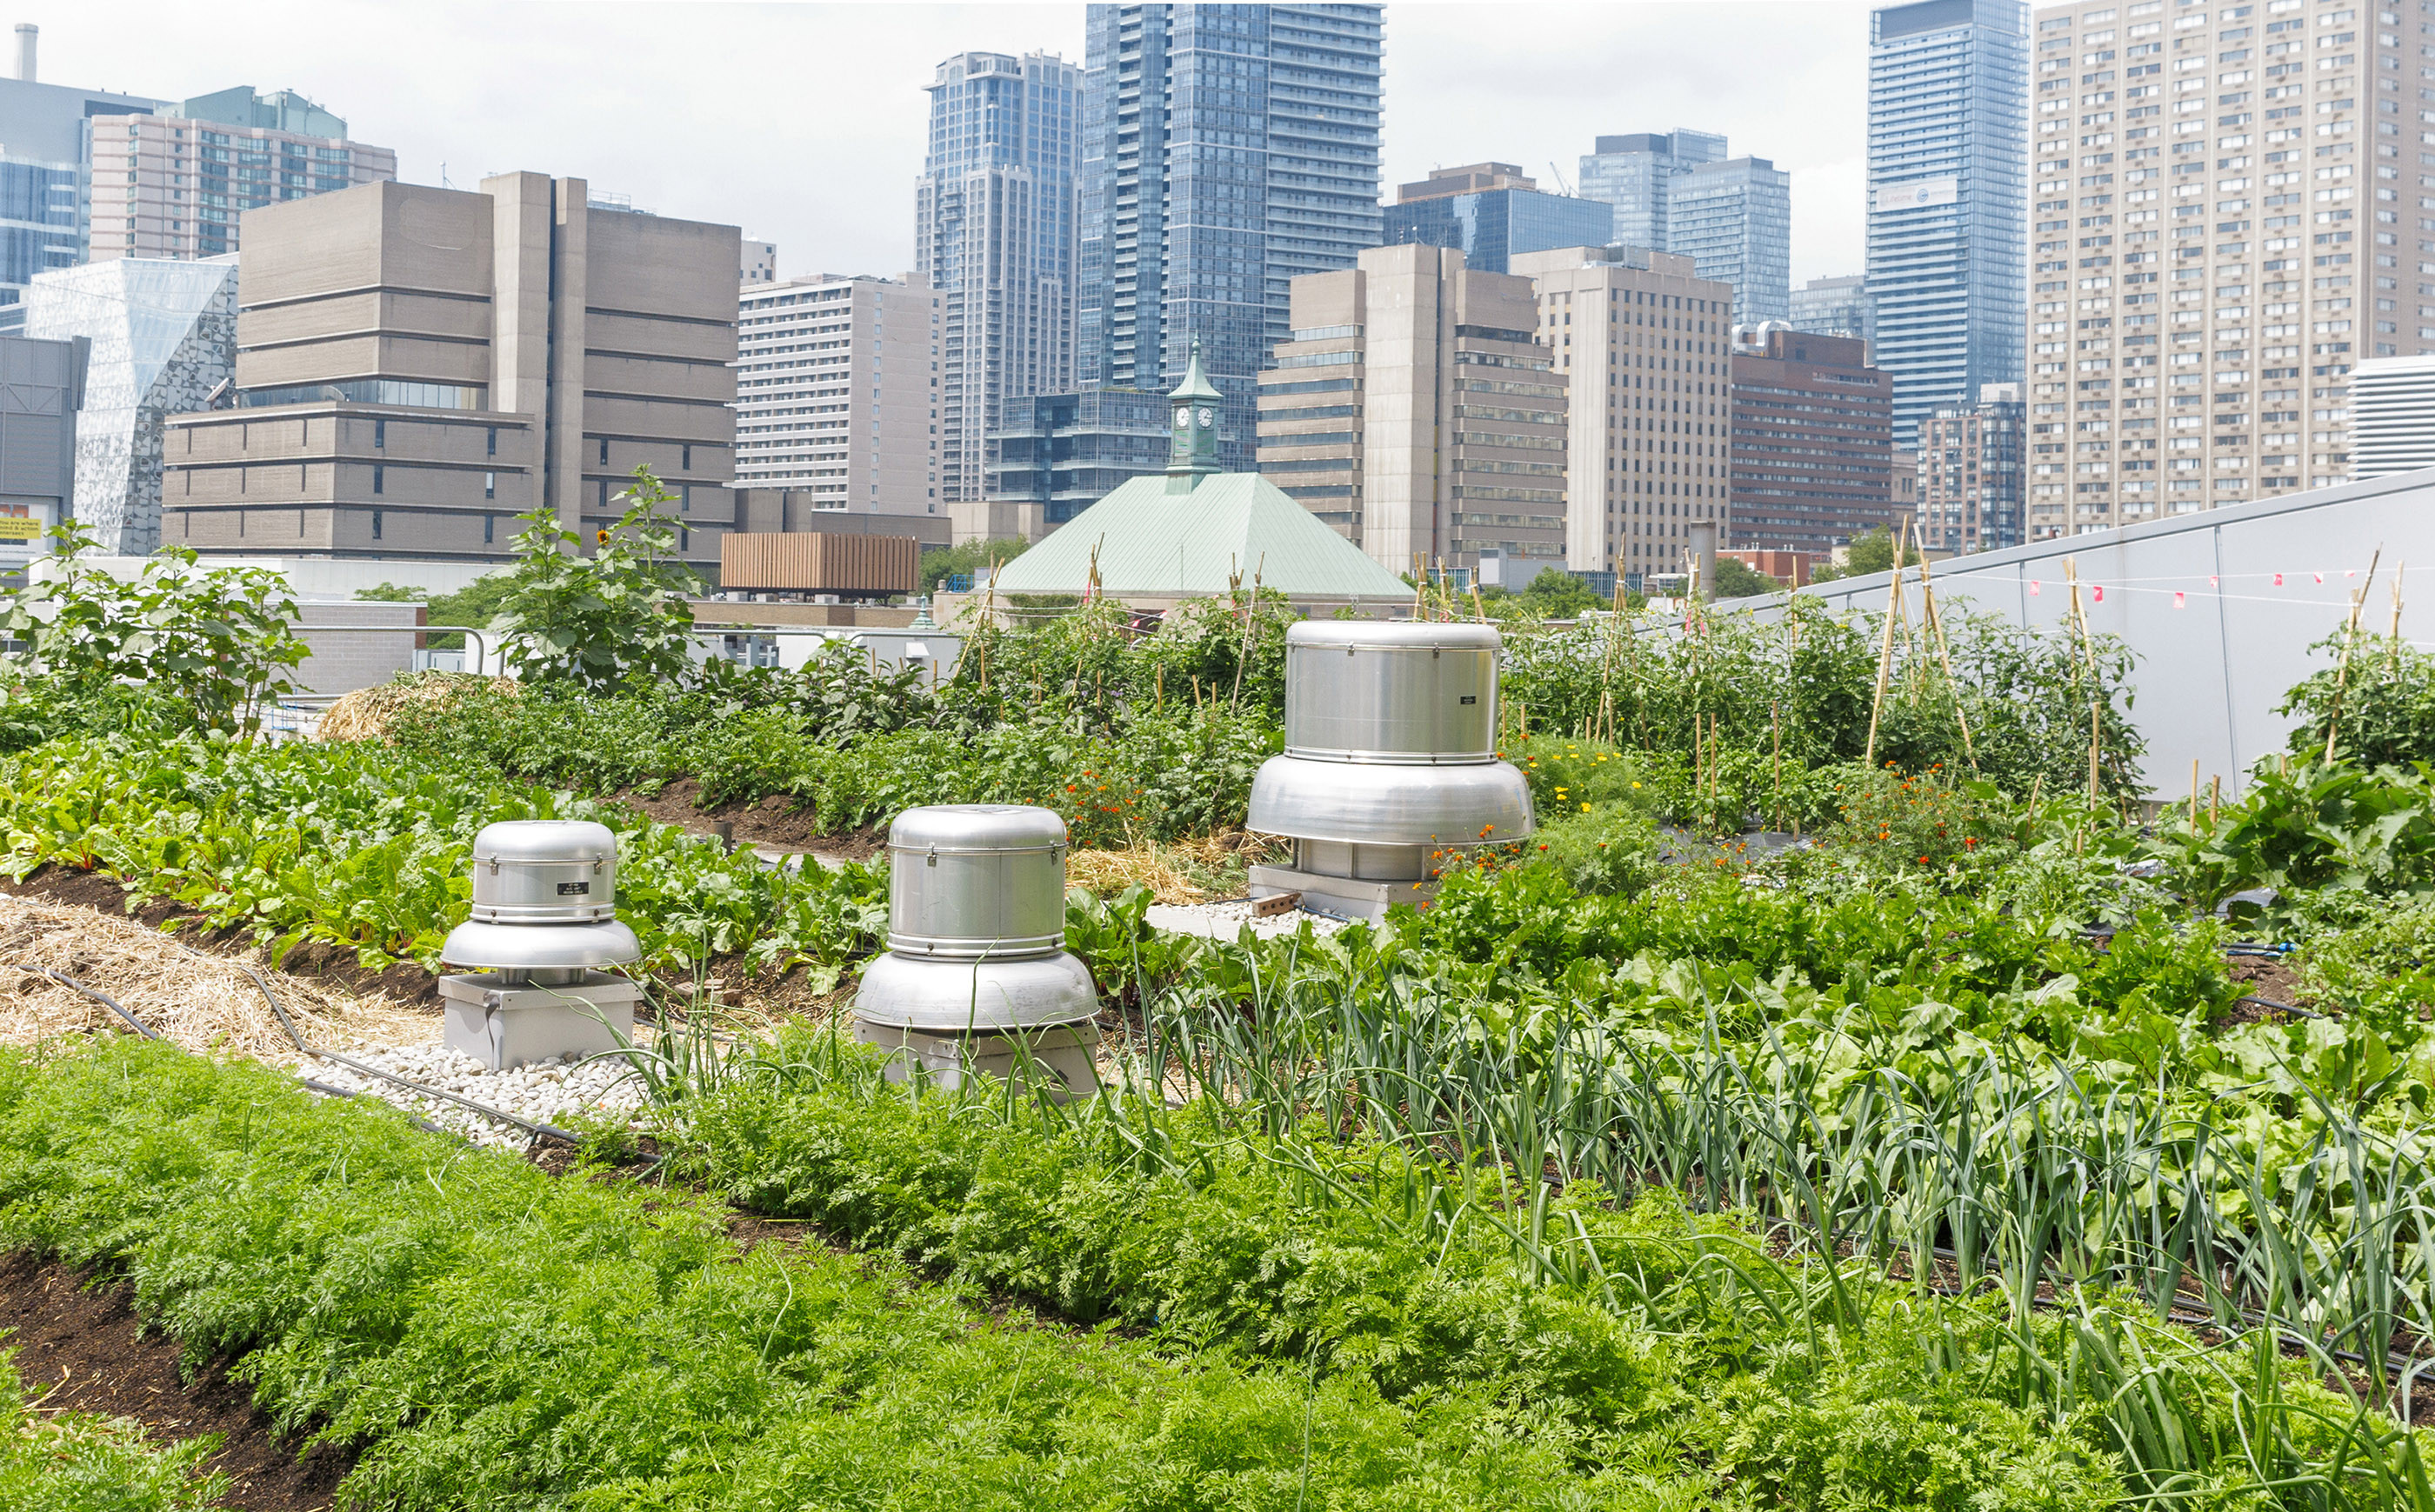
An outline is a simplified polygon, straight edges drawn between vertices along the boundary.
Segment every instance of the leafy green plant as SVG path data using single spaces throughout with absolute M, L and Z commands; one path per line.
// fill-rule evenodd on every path
M 264 705 L 295 689 L 289 676 L 309 651 L 291 628 L 299 611 L 284 577 L 256 567 L 203 567 L 191 548 L 166 547 L 147 559 L 134 579 L 122 579 L 95 563 L 95 542 L 73 519 L 47 533 L 57 543 L 48 574 L 7 594 L 0 611 L 0 631 L 29 644 L 41 671 L 86 698 L 107 698 L 112 686 L 128 680 L 175 692 L 199 728 L 250 735 L 260 730 Z
M 2435 655 L 2393 638 L 2369 635 L 2355 637 L 2338 631 L 2310 648 L 2331 662 L 2291 688 L 2274 713 L 2297 720 L 2287 741 L 2289 753 L 2302 762 L 2321 761 L 2326 755 L 2329 732 L 2335 737 L 2337 758 L 2366 768 L 2389 766 L 2405 769 L 2415 763 L 2435 763 Z
M 213 1435 L 158 1446 L 131 1420 L 41 1408 L 30 1402 L 7 1350 L 0 1350 L 0 1506 L 44 1512 L 199 1512 L 218 1503 L 229 1489 L 228 1476 L 200 1469 L 218 1446 Z
M 696 574 L 672 558 L 678 543 L 678 524 L 666 508 L 677 501 L 647 467 L 637 469 L 633 486 L 618 497 L 627 506 L 616 525 L 600 530 L 588 556 L 579 536 L 562 528 L 546 505 L 519 517 L 527 524 L 516 538 L 518 558 L 499 601 L 498 624 L 506 634 L 506 662 L 511 674 L 524 681 L 568 681 L 596 694 L 675 679 L 686 670 L 694 624 L 690 603 L 700 588 Z

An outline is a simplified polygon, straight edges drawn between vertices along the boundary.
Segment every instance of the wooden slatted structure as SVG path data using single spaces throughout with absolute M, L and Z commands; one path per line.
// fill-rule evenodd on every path
M 719 585 L 725 591 L 815 593 L 875 596 L 913 593 L 917 582 L 920 542 L 912 537 L 803 532 L 771 533 L 730 532 L 721 538 Z

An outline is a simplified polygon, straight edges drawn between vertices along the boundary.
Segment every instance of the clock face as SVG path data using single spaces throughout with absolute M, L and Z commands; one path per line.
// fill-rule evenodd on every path
M 1198 423 L 1205 429 L 1214 425 L 1214 411 L 1207 408 L 1202 408 L 1198 411 Z
M 1187 429 L 1190 423 L 1190 410 L 1180 407 L 1174 413 L 1174 424 L 1177 429 Z

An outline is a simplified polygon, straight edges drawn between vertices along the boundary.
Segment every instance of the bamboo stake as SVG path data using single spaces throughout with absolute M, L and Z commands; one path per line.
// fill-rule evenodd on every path
M 1163 712 L 1163 695 L 1164 666 L 1163 662 L 1156 665 L 1154 673 L 1154 706 Z
M 1970 765 L 1976 770 L 1975 744 L 1959 685 L 1950 661 L 1949 644 L 1933 596 L 1927 558 L 1923 555 L 1919 566 L 1925 615 L 1936 640 L 1943 668 L 1954 704 L 1955 713 Z
M 2200 764 L 2198 759 L 2193 758 L 2191 764 L 2191 784 L 2189 803 L 2189 821 L 2191 829 L 2195 832 L 2198 824 L 2198 816 L 2200 782 Z
M 2329 764 L 2334 760 L 2340 717 L 2346 686 L 2347 670 L 2365 597 L 2380 561 L 2380 545 L 2372 558 L 2367 579 L 2353 595 L 2342 649 L 2338 667 L 2337 684 L 2328 720 L 2328 736 L 2323 759 Z
M 1783 826 L 1781 766 L 1780 705 L 1775 701 L 1770 701 L 1771 766 L 1773 786 L 1773 806 L 1774 829 L 1781 833 Z
M 2392 586 L 2392 615 L 2389 638 L 2389 668 L 2397 668 L 2403 599 L 2402 594 L 2402 579 L 2406 573 L 2406 560 L 2396 564 L 2396 575 Z
M 2073 623 L 2079 638 L 2090 694 L 2091 717 L 2088 771 L 2088 797 L 2093 803 L 2098 799 L 2101 742 L 2100 698 L 2091 640 L 2077 576 L 2076 557 L 2066 557 L 2064 564 Z
M 2211 776 L 2208 810 L 2208 822 L 2211 830 L 2218 824 L 2220 795 L 2220 774 Z
M 1899 610 L 1904 565 L 1903 544 L 1907 532 L 1907 522 L 1897 532 L 1893 548 L 1893 575 L 1890 587 L 1890 596 L 1883 631 L 1880 660 L 1873 698 L 1872 713 L 1864 754 L 1864 765 L 1874 767 L 1874 745 L 1891 665 L 1894 620 Z

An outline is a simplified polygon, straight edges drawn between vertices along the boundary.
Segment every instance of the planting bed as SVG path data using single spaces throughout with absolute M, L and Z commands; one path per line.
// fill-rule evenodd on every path
M 597 1066 L 491 1075 L 371 1033 L 366 1058 L 581 1132 L 585 1153 L 535 1170 L 522 1131 L 434 1134 L 477 1121 L 394 1088 L 317 1102 L 251 1038 L 59 1038 L 0 1057 L 0 1246 L 104 1280 L 192 1358 L 232 1360 L 271 1420 L 354 1456 L 337 1502 L 384 1508 L 889 1505 L 1218 1509 L 1708 1506 L 1759 1509 L 2435 1508 L 2420 1422 L 2435 1361 L 2435 776 L 2409 762 L 2435 752 L 2435 662 L 2380 646 L 2345 687 L 2336 761 L 2322 759 L 2335 699 L 2301 689 L 2298 758 L 2204 817 L 2126 818 L 2137 744 L 2111 698 L 2118 655 L 1973 627 L 1884 672 L 1867 623 L 1705 624 L 1665 643 L 1593 627 L 1512 637 L 1503 753 L 1526 772 L 1542 826 L 1528 844 L 1442 854 L 1435 903 L 1360 927 L 1185 899 L 1232 873 L 1249 774 L 1278 746 L 1280 613 L 1246 601 L 1189 609 L 1146 638 L 1105 605 L 1018 633 L 981 629 L 950 688 L 893 686 L 862 662 L 579 688 L 422 685 L 328 741 L 268 749 L 134 723 L 117 703 L 43 703 L 0 771 L 9 868 L 42 890 L 212 935 L 217 947 L 423 974 L 466 905 L 465 847 L 483 821 L 597 816 L 620 834 L 619 901 L 660 983 L 807 1010 L 752 1019 L 682 989 L 698 1028 L 648 1040 L 628 1084 Z M 890 1086 L 830 1012 L 886 931 L 884 860 L 769 868 L 748 847 L 872 836 L 898 806 L 940 799 L 1056 807 L 1080 849 L 1064 936 L 1103 993 L 1109 1095 L 1060 1106 L 989 1082 L 952 1092 Z M 45 966 L 79 958 L 33 902 L 0 904 L 0 936 Z M 110 1024 L 46 994 L 44 1032 Z M 733 815 L 737 854 L 698 833 Z M 157 946 L 163 969 L 222 959 Z

